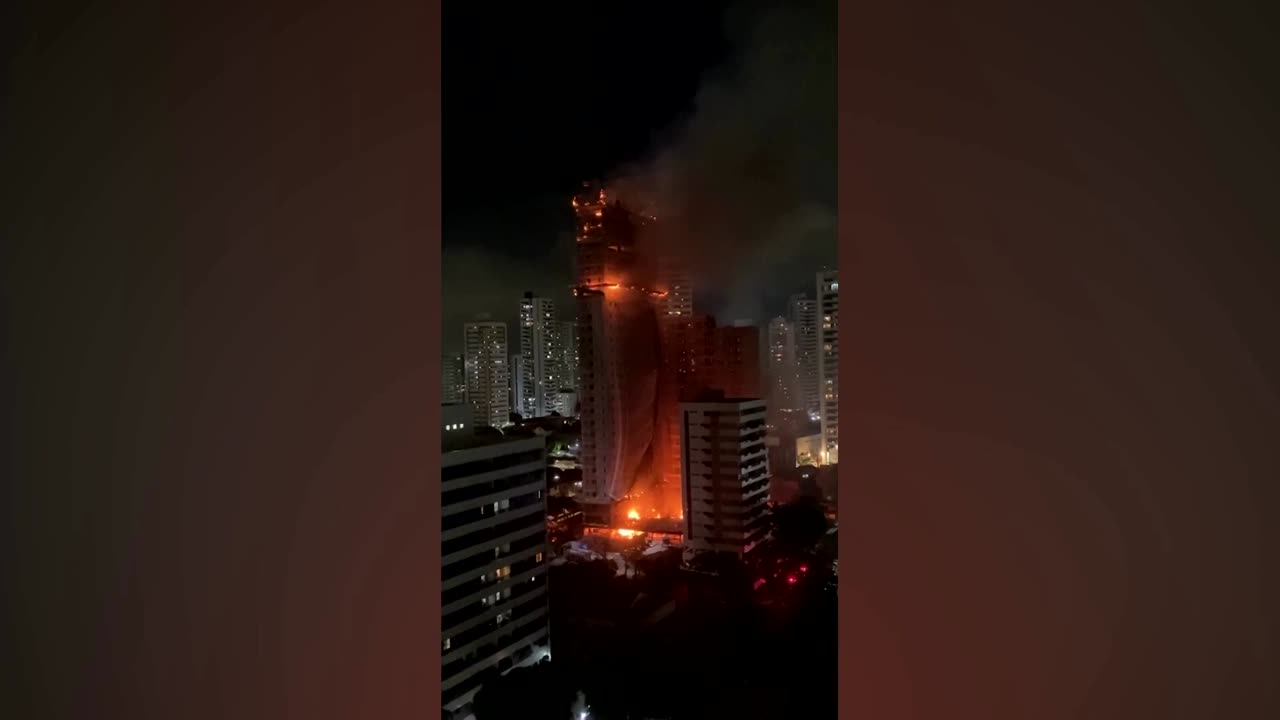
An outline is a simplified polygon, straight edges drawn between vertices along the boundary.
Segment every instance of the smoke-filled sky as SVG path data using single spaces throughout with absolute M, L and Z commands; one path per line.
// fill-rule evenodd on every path
M 835 263 L 836 181 L 835 1 L 812 2 L 563 4 L 525 8 L 499 22 L 475 5 L 447 5 L 444 20 L 444 149 L 443 332 L 447 349 L 461 345 L 461 323 L 481 312 L 514 324 L 519 295 L 526 289 L 555 298 L 568 309 L 573 243 L 569 195 L 584 179 L 603 178 L 659 216 L 664 237 L 690 252 L 700 307 L 724 321 L 746 318 L 761 320 L 782 312 L 789 294 L 813 291 L 815 270 Z M 556 33 L 525 34 L 522 13 L 557 14 Z

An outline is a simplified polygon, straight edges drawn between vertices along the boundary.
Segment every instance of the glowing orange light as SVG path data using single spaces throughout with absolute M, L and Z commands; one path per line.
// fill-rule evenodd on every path
M 617 530 L 618 536 L 625 538 L 631 538 L 637 535 L 637 531 L 630 529 L 622 528 Z
M 627 518 L 630 520 L 640 520 L 640 515 L 637 510 L 631 509 L 627 514 Z

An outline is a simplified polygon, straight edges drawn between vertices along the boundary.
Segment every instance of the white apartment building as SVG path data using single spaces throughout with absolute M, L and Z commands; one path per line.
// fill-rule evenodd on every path
M 767 503 L 770 485 L 765 439 L 766 402 L 758 399 L 714 399 L 681 404 L 682 434 L 686 450 L 682 458 L 682 485 L 685 527 L 684 545 L 687 553 L 710 552 L 732 553 L 741 557 L 752 551 L 765 537 L 768 531 Z

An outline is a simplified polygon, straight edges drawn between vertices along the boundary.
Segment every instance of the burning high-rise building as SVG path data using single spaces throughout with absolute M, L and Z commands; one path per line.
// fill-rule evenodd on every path
M 659 414 L 657 394 L 662 360 L 658 318 L 668 295 L 656 289 L 649 267 L 640 259 L 639 232 L 653 219 L 630 210 L 617 201 L 610 202 L 603 187 L 589 183 L 573 201 L 577 222 L 577 277 L 579 408 L 582 434 L 579 461 L 583 471 L 583 491 L 579 498 L 589 523 L 611 524 L 620 504 L 638 486 L 656 485 L 662 460 L 655 456 L 655 421 Z

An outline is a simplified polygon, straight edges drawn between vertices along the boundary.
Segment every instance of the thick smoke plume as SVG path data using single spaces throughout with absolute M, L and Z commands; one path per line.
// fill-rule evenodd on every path
M 696 285 L 698 306 L 724 322 L 742 318 L 762 320 L 783 310 L 786 297 L 799 291 L 813 295 L 817 267 L 836 263 L 836 133 L 835 36 L 836 2 L 832 0 L 740 4 L 725 15 L 725 32 L 731 47 L 727 62 L 705 76 L 689 114 L 655 138 L 654 152 L 604 178 L 627 203 L 644 207 L 659 217 L 658 232 L 645 240 L 686 251 Z M 553 209 L 565 232 L 551 243 L 532 236 L 535 253 L 489 248 L 482 238 L 516 232 L 520 218 L 469 218 L 446 231 L 454 235 L 444 249 L 443 323 L 446 348 L 460 350 L 462 324 L 484 310 L 515 329 L 517 304 L 512 295 L 527 289 L 554 299 L 567 318 L 572 306 L 571 287 L 574 257 L 568 193 L 529 204 Z M 662 52 L 659 39 L 653 52 Z
M 699 304 L 725 319 L 762 317 L 780 311 L 787 294 L 813 291 L 815 270 L 835 263 L 836 139 L 835 33 L 836 3 L 832 0 L 754 5 L 733 8 L 726 18 L 726 31 L 733 50 L 730 62 L 706 77 L 689 116 L 670 130 L 657 151 L 648 159 L 619 170 L 608 182 L 623 201 L 648 208 L 660 220 L 651 242 L 663 249 L 679 248 L 694 275 Z

